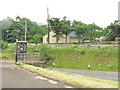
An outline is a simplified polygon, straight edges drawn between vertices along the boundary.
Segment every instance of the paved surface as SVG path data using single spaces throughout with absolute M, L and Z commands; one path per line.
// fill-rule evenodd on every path
M 2 89 L 2 63 L 0 59 L 0 90 Z
M 118 81 L 118 72 L 113 72 L 99 71 L 86 70 L 82 70 L 70 69 L 65 69 L 55 68 L 51 68 L 54 70 L 63 71 L 61 72 L 66 72 L 74 74 L 86 76 L 90 76 L 104 79 L 113 80 Z M 119 74 L 120 76 L 120 71 Z
M 60 82 L 50 79 L 40 76 L 25 70 L 21 69 L 17 67 L 11 62 L 7 61 L 3 61 L 2 64 L 2 88 L 76 88 L 71 85 L 61 82 Z
M 65 83 L 56 81 L 51 79 L 40 76 L 26 70 L 24 70 L 15 66 L 13 63 L 14 62 L 8 61 L 3 61 L 2 64 L 2 88 L 79 88 Z M 62 72 L 67 72 L 80 75 L 88 76 L 92 76 L 100 78 L 115 80 L 118 80 L 118 73 L 116 72 L 109 72 L 99 71 L 83 70 L 67 69 L 63 69 L 53 68 L 53 70 L 64 71 Z M 0 76 L 1 78 L 1 73 Z

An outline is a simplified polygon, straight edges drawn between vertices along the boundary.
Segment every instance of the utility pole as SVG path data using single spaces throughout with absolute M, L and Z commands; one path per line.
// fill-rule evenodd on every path
M 1 42 L 3 38 L 2 37 L 2 33 L 3 29 L 2 31 L 3 27 L 2 24 L 3 26 L 2 22 L 4 21 L 0 21 L 1 25 L 0 23 L 0 40 Z M 0 51 L 2 51 L 2 44 L 0 44 Z M 1 59 L 2 61 L 2 58 Z
M 50 31 L 49 18 L 50 18 L 49 15 L 49 8 L 47 6 L 47 22 L 48 34 L 48 38 L 47 39 L 49 45 L 50 42 Z
M 25 20 L 25 40 L 26 42 L 26 38 L 27 26 L 27 22 Z

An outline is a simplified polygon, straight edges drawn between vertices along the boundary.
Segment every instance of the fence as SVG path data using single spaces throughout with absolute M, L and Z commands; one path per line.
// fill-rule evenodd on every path
M 41 60 L 40 53 L 16 53 L 15 56 L 15 60 L 16 58 L 18 62 L 20 62 L 33 65 L 38 66 L 43 66 L 44 62 Z

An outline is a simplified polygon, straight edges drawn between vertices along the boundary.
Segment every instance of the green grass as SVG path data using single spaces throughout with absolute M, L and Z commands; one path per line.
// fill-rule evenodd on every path
M 24 69 L 31 71 L 40 75 L 44 76 L 57 80 L 69 83 L 73 85 L 82 87 L 87 88 L 118 88 L 118 82 L 116 81 L 108 80 L 100 79 L 92 77 L 83 76 L 70 74 L 71 73 L 66 73 L 58 71 L 45 69 L 43 68 L 37 67 L 30 65 L 28 65 L 20 63 L 15 63 L 16 65 Z
M 69 47 L 71 48 L 57 48 L 52 50 L 52 53 L 51 53 L 54 59 L 53 61 L 56 63 L 55 67 L 60 68 L 67 68 L 80 69 L 84 69 L 84 70 L 88 69 L 88 64 L 92 65 L 91 66 L 91 69 L 94 70 L 98 70 L 113 71 L 118 71 L 118 50 L 115 48 L 100 48 L 102 49 L 94 48 L 82 48 L 84 47 L 78 48 L 73 48 Z
M 0 56 L 2 56 L 2 60 L 14 60 L 14 54 L 16 53 L 0 53 Z
M 90 70 L 94 70 L 111 71 L 118 71 L 118 48 L 108 48 L 110 47 L 103 48 L 98 49 L 100 48 L 91 47 L 93 48 L 83 47 L 79 47 L 76 45 L 68 47 L 62 47 L 56 46 L 58 47 L 47 45 L 48 44 L 43 44 L 39 46 L 36 46 L 28 45 L 28 53 L 31 52 L 37 52 L 41 54 L 41 56 L 40 58 L 45 61 L 47 61 L 45 60 L 52 61 L 45 66 L 50 67 L 52 67 L 52 64 L 54 61 L 56 69 L 57 68 L 67 68 L 76 69 L 87 70 L 88 68 L 88 64 L 92 65 L 91 66 Z M 2 55 L 2 59 L 5 60 L 12 60 L 14 59 L 15 49 L 15 44 L 11 44 L 13 45 L 8 46 L 8 48 L 4 50 L 3 49 Z
M 8 48 L 2 50 L 2 52 L 0 52 L 1 57 L 2 55 L 2 60 L 14 60 L 15 52 L 15 48 L 16 50 L 15 44 L 12 44 L 8 46 Z

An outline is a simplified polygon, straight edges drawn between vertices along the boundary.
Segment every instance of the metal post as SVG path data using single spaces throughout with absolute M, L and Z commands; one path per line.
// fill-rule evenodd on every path
M 15 55 L 15 62 L 17 62 L 17 52 Z
M 27 26 L 27 22 L 25 20 L 25 40 L 26 42 L 26 38 Z
M 48 31 L 48 36 L 47 41 L 48 39 L 48 45 L 50 42 L 50 37 L 49 33 L 50 33 L 49 20 L 49 8 L 47 6 L 47 19 Z
M 18 58 L 17 47 L 17 43 L 19 39 L 19 28 L 17 28 L 17 32 L 16 45 L 16 50 L 15 57 L 15 61 L 16 63 Z M 20 17 L 18 16 L 17 15 L 16 20 L 17 26 L 18 24 L 19 25 Z M 19 27 L 19 26 L 18 26 L 18 27 Z
M 1 20 L 1 28 L 0 35 L 2 41 L 2 36 L 3 24 Z
M 2 32 L 3 26 L 2 25 L 2 21 L 0 21 L 1 22 L 0 31 L 0 41 L 2 41 Z M 2 53 L 2 45 L 0 43 L 0 50 Z M 2 59 L 2 57 L 0 57 L 1 61 Z

